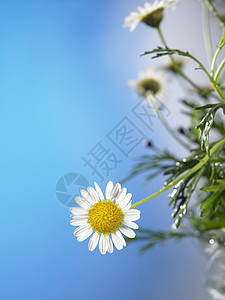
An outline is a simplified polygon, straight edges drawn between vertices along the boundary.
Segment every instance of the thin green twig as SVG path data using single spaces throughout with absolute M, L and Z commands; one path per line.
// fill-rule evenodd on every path
M 218 82 L 219 82 L 219 80 L 220 74 L 225 64 L 225 57 L 222 62 L 220 64 L 216 72 L 215 77 L 215 81 Z

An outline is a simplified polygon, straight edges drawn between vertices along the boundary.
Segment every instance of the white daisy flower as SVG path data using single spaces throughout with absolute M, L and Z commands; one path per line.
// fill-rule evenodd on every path
M 147 70 L 138 74 L 138 78 L 136 80 L 132 80 L 128 82 L 129 86 L 136 89 L 136 92 L 140 95 L 145 98 L 149 98 L 157 100 L 159 102 L 163 102 L 165 98 L 167 89 L 167 83 L 168 79 L 164 76 L 163 72 L 156 70 L 152 68 L 148 68 Z
M 75 197 L 75 200 L 80 207 L 72 207 L 70 210 L 72 213 L 71 225 L 80 227 L 75 229 L 74 234 L 79 242 L 86 240 L 93 232 L 93 234 L 89 241 L 88 248 L 90 251 L 94 251 L 99 241 L 99 249 L 101 254 L 105 254 L 106 252 L 113 253 L 113 244 L 119 250 L 126 246 L 125 240 L 122 234 L 130 238 L 135 238 L 135 232 L 131 229 L 138 229 L 139 226 L 133 222 L 140 218 L 140 211 L 136 209 L 131 209 L 131 200 L 132 194 L 127 192 L 126 188 L 121 189 L 121 185 L 117 182 L 114 186 L 110 180 L 106 186 L 105 197 L 97 183 L 95 182 L 95 188 L 89 187 L 85 190 L 81 190 L 82 197 Z
M 146 2 L 143 7 L 137 7 L 138 12 L 131 12 L 130 16 L 126 17 L 124 27 L 130 27 L 130 31 L 132 31 L 135 29 L 139 22 L 142 22 L 152 27 L 158 27 L 163 18 L 163 14 L 164 10 L 172 10 L 176 7 L 180 0 L 163 0 L 159 1 L 157 0 L 152 4 Z

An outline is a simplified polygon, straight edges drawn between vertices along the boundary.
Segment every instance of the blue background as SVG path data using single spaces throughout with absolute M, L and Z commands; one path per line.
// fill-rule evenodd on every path
M 125 115 L 136 124 L 140 130 L 160 148 L 168 146 L 171 151 L 186 153 L 167 134 L 158 120 L 154 118 L 154 126 L 151 132 L 132 114 L 132 108 L 139 102 L 127 85 L 128 80 L 136 77 L 139 70 L 151 63 L 150 58 L 138 58 L 139 53 L 159 45 L 155 32 L 141 24 L 132 34 L 122 27 L 124 18 L 139 5 L 143 5 L 143 1 L 105 1 L 101 0 L 41 1 L 0 1 L 0 99 L 1 103 L 0 120 L 2 136 L 1 151 L 1 201 L 0 222 L 1 244 L 0 269 L 0 299 L 44 299 L 97 299 L 180 299 L 184 300 L 197 299 L 205 299 L 202 284 L 206 260 L 195 242 L 187 240 L 180 243 L 172 242 L 156 247 L 142 256 L 137 255 L 140 244 L 134 242 L 122 251 L 115 250 L 113 255 L 100 256 L 98 249 L 92 253 L 87 250 L 87 241 L 78 244 L 73 235 L 73 227 L 69 224 L 70 218 L 69 208 L 58 201 L 55 194 L 55 186 L 60 177 L 71 172 L 82 173 L 92 186 L 95 179 L 89 168 L 84 166 L 82 159 L 99 141 L 122 159 L 122 163 L 109 176 L 115 182 L 125 177 L 139 155 L 149 152 L 141 143 L 125 158 L 105 136 Z M 185 48 L 191 45 L 191 50 L 202 52 L 203 46 L 202 41 L 193 36 L 193 30 L 201 35 L 200 2 L 194 1 L 183 1 L 175 12 L 168 12 L 163 25 L 171 44 Z M 142 214 L 138 224 L 143 227 L 168 230 L 173 222 L 170 216 L 171 210 L 168 206 L 167 193 L 140 207 Z M 137 177 L 125 185 L 133 195 L 133 202 L 138 201 L 161 188 L 164 178 L 158 177 L 145 187 L 143 183 L 143 177 Z M 178 108 L 176 101 L 181 92 L 178 88 L 176 93 L 168 95 L 167 103 L 171 113 L 168 117 L 172 124 L 180 125 L 183 121 L 182 116 L 175 115 Z M 187 15 L 191 16 L 192 21 L 189 28 L 183 18 Z M 104 189 L 109 177 L 100 186 Z M 199 47 L 192 46 L 196 42 Z

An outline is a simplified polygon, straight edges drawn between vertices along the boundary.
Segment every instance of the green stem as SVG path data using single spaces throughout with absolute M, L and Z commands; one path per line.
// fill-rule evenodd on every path
M 216 92 L 217 92 L 224 102 L 225 102 L 225 95 L 219 85 L 219 77 L 220 73 L 222 70 L 225 64 L 225 59 L 222 61 L 216 72 L 216 76 L 215 73 L 216 61 L 219 54 L 225 44 L 225 26 L 224 28 L 222 38 L 220 42 L 219 46 L 218 46 L 213 58 L 211 68 L 212 75 L 212 79 L 210 80 L 212 85 Z
M 209 157 L 213 155 L 213 153 L 217 151 L 224 143 L 225 145 L 225 139 L 222 139 L 214 145 L 210 151 L 210 156 L 206 155 L 205 157 L 201 159 L 202 160 L 191 169 L 188 172 L 181 176 L 177 179 L 164 187 L 157 192 L 144 199 L 139 201 L 131 206 L 131 208 L 134 208 L 152 199 L 161 194 L 169 189 L 174 186 L 182 180 L 186 178 L 191 175 L 197 171 L 203 166 L 206 164 L 209 159 Z
M 216 64 L 216 60 L 221 49 L 221 48 L 219 45 L 213 57 L 211 65 L 211 71 L 212 77 L 214 80 L 214 75 Z
M 225 64 L 225 57 L 222 62 L 220 64 L 216 72 L 215 77 L 215 81 L 218 82 L 219 82 L 219 77 L 222 70 Z
M 204 90 L 202 89 L 196 84 L 187 76 L 185 75 L 176 63 L 172 55 L 169 55 L 170 58 L 174 68 L 178 74 L 182 77 L 194 87 L 200 92 L 200 94 L 204 95 Z M 160 27 L 158 25 L 157 30 L 157 31 L 161 40 L 162 43 L 167 49 L 168 47 L 161 31 Z
M 209 67 L 213 58 L 213 50 L 211 36 L 210 30 L 209 17 L 209 11 L 207 7 L 203 3 L 202 5 L 202 13 L 203 15 L 202 20 L 203 34 L 205 45 L 205 46 L 206 51 Z
M 217 83 L 211 82 L 212 85 L 215 90 L 224 102 L 225 102 L 225 95 L 221 88 L 220 87 Z
M 153 107 L 157 115 L 157 116 L 160 120 L 164 126 L 172 136 L 178 142 L 186 149 L 190 149 L 190 146 L 184 142 L 183 141 L 183 140 L 179 138 L 179 137 L 170 126 L 168 122 L 166 120 L 161 113 L 154 100 L 154 96 L 153 95 L 149 95 L 148 97 L 147 95 L 147 99 Z
M 220 52 L 225 44 L 225 29 L 224 27 L 223 33 L 219 46 L 218 46 L 213 58 L 211 67 L 212 77 L 214 79 L 215 68 L 216 60 Z

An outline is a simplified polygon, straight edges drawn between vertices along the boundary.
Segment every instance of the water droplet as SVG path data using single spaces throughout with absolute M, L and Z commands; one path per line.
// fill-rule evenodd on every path
M 176 162 L 176 166 L 179 166 L 180 164 L 180 162 Z
M 185 209 L 186 208 L 186 204 L 184 204 L 180 206 L 180 209 Z
M 178 181 L 180 182 L 176 184 L 175 187 L 176 189 L 180 187 L 179 186 L 183 183 L 183 180 L 180 180 L 182 181 Z
M 177 191 L 177 189 L 175 187 L 170 195 L 171 198 L 175 196 Z
M 173 218 L 177 212 L 178 210 L 178 208 L 175 208 L 172 213 L 171 216 Z
M 185 158 L 181 161 L 186 162 L 188 160 Z
M 215 241 L 213 240 L 215 239 L 210 239 L 209 242 L 210 245 L 213 245 Z
M 173 230 L 177 228 L 175 224 L 172 224 L 172 228 Z

